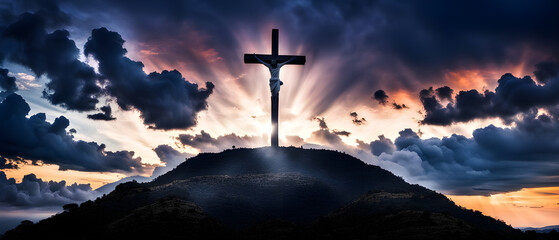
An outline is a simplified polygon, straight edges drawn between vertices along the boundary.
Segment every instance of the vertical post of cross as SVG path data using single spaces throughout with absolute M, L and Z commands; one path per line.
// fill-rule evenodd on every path
M 271 147 L 279 147 L 279 135 L 278 137 L 279 129 L 279 111 L 278 113 L 279 107 L 279 92 L 276 94 L 272 94 L 271 99 L 271 121 L 272 125 L 271 140 Z M 279 47 L 279 29 L 272 29 L 272 51 L 271 55 L 274 57 L 278 57 Z
M 278 118 L 279 112 L 278 113 L 279 107 L 279 93 L 276 95 L 272 95 L 271 98 L 271 105 L 272 110 L 271 115 L 272 128 L 271 139 L 271 146 L 274 147 L 278 147 L 279 145 L 278 134 L 279 130 L 279 126 L 278 121 L 279 123 L 279 116 Z
M 270 54 L 274 57 L 277 57 L 279 54 L 279 30 L 277 29 L 273 29 L 272 32 L 272 54 Z

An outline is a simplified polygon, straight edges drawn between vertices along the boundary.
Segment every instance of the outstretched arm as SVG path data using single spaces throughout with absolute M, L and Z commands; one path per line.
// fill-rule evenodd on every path
M 286 64 L 287 64 L 295 59 L 295 57 L 291 57 L 289 60 L 280 64 L 279 65 L 278 63 L 279 67 L 281 67 Z
M 258 58 L 256 54 L 254 52 L 254 57 L 261 63 L 265 65 L 265 66 L 269 68 L 270 66 L 271 65 L 263 61 L 259 58 Z

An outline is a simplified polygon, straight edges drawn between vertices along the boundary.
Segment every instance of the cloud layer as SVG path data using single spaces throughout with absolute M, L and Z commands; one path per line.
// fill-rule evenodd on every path
M 157 129 L 177 129 L 188 128 L 196 125 L 196 115 L 199 111 L 207 109 L 207 99 L 213 90 L 214 86 L 211 82 L 206 82 L 205 88 L 199 89 L 197 84 L 186 81 L 178 71 L 164 71 L 160 73 L 154 72 L 147 75 L 142 70 L 143 64 L 125 57 L 127 50 L 123 47 L 124 41 L 118 33 L 109 31 L 105 28 L 93 29 L 91 36 L 85 45 L 84 54 L 93 56 L 99 63 L 99 70 L 103 78 L 108 81 L 107 93 L 114 97 L 121 109 L 128 110 L 132 108 L 138 109 L 145 124 Z
M 98 62 L 101 76 L 95 72 L 94 68 L 79 60 L 79 50 L 67 30 L 55 30 L 52 34 L 48 32 L 49 27 L 57 27 L 67 22 L 68 18 L 59 11 L 57 5 L 51 5 L 51 11 L 40 10 L 35 13 L 25 13 L 5 25 L 0 27 L 0 62 L 8 61 L 28 67 L 37 76 L 45 76 L 49 79 L 42 96 L 51 103 L 71 110 L 82 111 L 91 111 L 96 109 L 101 97 L 114 98 L 121 109 L 126 110 L 136 109 L 140 111 L 144 123 L 152 128 L 161 129 L 185 129 L 196 125 L 198 112 L 207 109 L 207 99 L 215 86 L 210 82 L 206 82 L 205 88 L 199 89 L 197 84 L 186 81 L 178 71 L 164 71 L 160 73 L 154 72 L 148 75 L 143 72 L 143 64 L 125 57 L 127 50 L 123 47 L 124 41 L 118 33 L 109 31 L 105 28 L 94 29 L 91 36 L 85 46 L 84 54 L 93 56 Z M 7 76 L 7 70 L 3 69 L 0 73 L 0 87 L 10 91 L 15 91 L 15 79 Z M 100 107 L 101 113 L 87 115 L 91 120 L 113 120 L 109 106 Z
M 45 113 L 39 113 L 27 118 L 30 108 L 22 97 L 14 93 L 6 97 L 0 104 L 0 150 L 0 157 L 10 160 L 12 164 L 19 163 L 26 160 L 31 160 L 34 164 L 41 163 L 58 165 L 60 170 L 76 170 L 81 171 L 142 173 L 150 167 L 141 164 L 141 158 L 134 157 L 134 151 L 105 151 L 105 145 L 94 142 L 77 141 L 73 139 L 72 133 L 66 130 L 70 123 L 68 119 L 63 116 L 58 117 L 51 123 L 47 122 Z
M 0 204 L 19 207 L 41 207 L 56 206 L 58 207 L 70 203 L 79 203 L 97 197 L 97 193 L 92 190 L 89 184 L 78 184 L 66 185 L 65 181 L 55 182 L 57 181 L 44 181 L 32 174 L 24 176 L 21 183 L 16 183 L 14 178 L 7 179 L 4 172 L 0 170 Z
M 527 187 L 536 187 L 557 186 L 559 182 L 557 172 L 559 172 L 559 142 L 555 136 L 559 129 L 559 117 L 533 113 L 523 115 L 523 119 L 515 121 L 517 127 L 511 128 L 502 128 L 491 125 L 475 130 L 471 139 L 457 134 L 442 138 L 420 139 L 416 133 L 409 129 L 400 132 L 392 147 L 397 150 L 392 152 L 384 150 L 391 142 L 382 139 L 372 142 L 373 154 L 378 155 L 379 165 L 404 177 L 409 181 L 416 182 L 428 183 L 437 189 L 452 194 L 468 194 L 475 195 L 514 191 Z
M 45 75 L 50 79 L 43 94 L 52 104 L 58 104 L 72 110 L 83 111 L 94 110 L 102 90 L 97 84 L 95 71 L 92 67 L 78 60 L 79 50 L 73 41 L 69 39 L 69 32 L 65 30 L 57 30 L 51 33 L 47 33 L 47 27 L 48 19 L 36 14 L 24 13 L 15 22 L 9 25 L 3 30 L 0 40 L 0 61 L 7 60 L 28 67 L 38 76 Z
M 547 108 L 556 106 L 559 102 L 559 76 L 553 74 L 559 73 L 553 64 L 545 63 L 537 64 L 537 69 L 535 72 L 541 84 L 536 83 L 529 75 L 522 78 L 516 77 L 509 73 L 503 75 L 498 81 L 498 85 L 494 91 L 485 90 L 482 94 L 476 90 L 460 91 L 453 99 L 451 96 L 453 90 L 446 86 L 435 90 L 432 88 L 422 90 L 419 95 L 425 111 L 425 115 L 422 124 L 443 125 L 448 125 L 458 122 L 467 122 L 476 119 L 482 119 L 492 117 L 497 117 L 509 121 L 517 114 L 529 111 L 535 108 Z M 450 101 L 445 107 L 440 103 L 444 100 Z

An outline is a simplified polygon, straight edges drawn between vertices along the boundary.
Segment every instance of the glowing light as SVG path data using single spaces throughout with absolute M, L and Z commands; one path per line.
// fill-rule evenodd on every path
M 503 220 L 514 227 L 540 227 L 559 224 L 559 187 L 546 187 L 544 188 L 527 188 L 514 192 L 499 194 L 488 196 L 460 196 L 446 195 L 459 205 L 472 209 L 478 210 L 485 214 L 495 218 Z

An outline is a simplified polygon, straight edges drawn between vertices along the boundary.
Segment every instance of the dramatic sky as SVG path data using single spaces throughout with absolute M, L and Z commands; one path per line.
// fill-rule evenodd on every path
M 214 152 L 233 147 L 257 147 L 269 145 L 270 111 L 269 73 L 263 65 L 243 64 L 243 53 L 270 53 L 272 28 L 280 29 L 279 54 L 306 55 L 307 63 L 303 66 L 286 66 L 281 70 L 280 119 L 280 144 L 340 150 L 388 170 L 408 181 L 442 192 L 461 205 L 478 210 L 518 227 L 559 224 L 559 45 L 559 3 L 555 1 L 246 1 L 94 1 L 0 0 L 0 211 L 0 224 L 25 216 L 35 219 L 59 210 L 61 205 L 98 197 L 97 187 L 130 176 L 155 177 L 174 167 L 184 159 L 200 152 Z

